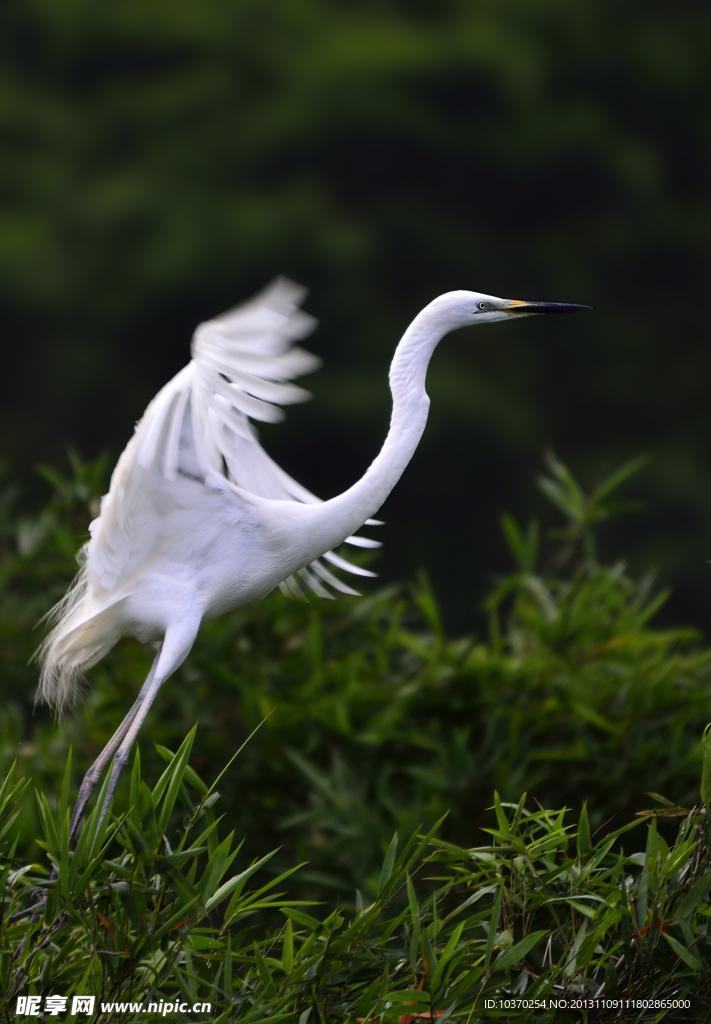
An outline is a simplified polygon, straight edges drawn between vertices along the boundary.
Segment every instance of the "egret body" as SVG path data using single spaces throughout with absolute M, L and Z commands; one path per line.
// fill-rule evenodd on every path
M 311 331 L 316 322 L 299 308 L 305 291 L 288 280 L 278 279 L 252 301 L 198 327 L 192 342 L 192 361 L 154 397 L 119 460 L 80 559 L 83 566 L 68 593 L 53 612 L 54 628 L 41 648 L 42 666 L 39 695 L 60 709 L 73 697 L 80 674 L 101 659 L 123 635 L 160 643 L 158 653 L 136 701 L 82 783 L 71 826 L 74 832 L 89 796 L 105 765 L 114 758 L 107 805 L 127 762 L 131 746 L 162 683 L 176 670 L 189 653 L 201 624 L 272 591 L 277 585 L 294 595 L 303 585 L 329 597 L 328 588 L 354 593 L 328 566 L 373 575 L 350 564 L 332 550 L 344 542 L 371 547 L 377 543 L 355 534 L 378 511 L 410 461 L 425 428 L 429 405 L 424 379 L 433 350 L 444 336 L 455 329 L 526 315 L 567 312 L 588 308 L 580 305 L 510 301 L 471 291 L 455 291 L 439 296 L 415 317 L 396 349 L 389 374 L 393 405 L 389 432 L 381 450 L 362 478 L 345 492 L 323 503 L 290 477 L 262 450 L 250 420 L 274 421 L 283 417 L 280 406 L 309 397 L 292 379 L 315 368 L 319 361 L 293 343 Z

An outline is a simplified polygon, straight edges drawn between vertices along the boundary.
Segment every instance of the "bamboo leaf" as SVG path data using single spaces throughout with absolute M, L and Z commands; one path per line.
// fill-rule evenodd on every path
M 579 820 L 578 831 L 576 839 L 578 855 L 582 858 L 587 854 L 591 847 L 590 829 L 587 810 L 587 802 L 584 802 L 582 808 Z
M 505 970 L 511 967 L 525 957 L 535 945 L 548 935 L 547 930 L 540 930 L 530 934 L 516 944 L 510 949 L 499 956 L 492 966 L 492 971 Z
M 275 855 L 278 850 L 273 850 L 239 874 L 235 876 L 221 886 L 205 904 L 205 908 L 208 913 L 216 907 L 220 902 L 233 893 L 239 888 L 241 890 L 248 879 Z
M 165 832 L 169 818 L 178 795 L 192 747 L 197 729 L 197 724 L 190 731 L 181 745 L 175 758 L 167 770 L 170 774 L 170 779 L 160 807 L 160 813 L 158 817 L 158 829 L 161 834 Z M 157 801 L 154 795 L 154 800 Z
M 378 886 L 378 895 L 382 892 L 391 876 L 396 855 L 398 842 L 398 834 L 395 832 L 387 849 L 380 875 Z
M 272 978 L 267 964 L 256 942 L 252 944 L 257 970 L 261 981 L 267 993 L 271 998 L 275 998 L 277 993 L 276 986 Z
M 509 830 L 509 825 L 501 803 L 498 791 L 495 791 L 494 796 L 494 807 L 499 831 L 507 835 L 511 834 Z
M 288 919 L 286 925 L 284 936 L 281 963 L 281 967 L 285 974 L 289 975 L 293 972 L 294 960 L 293 927 L 291 919 Z
M 651 462 L 651 457 L 647 455 L 642 455 L 632 459 L 615 471 L 608 477 L 593 492 L 591 498 L 594 503 L 598 504 L 611 493 L 618 488 L 632 476 L 637 473 Z
M 485 956 L 485 965 L 488 971 L 491 963 L 491 959 L 496 939 L 502 899 L 503 891 L 503 884 L 501 884 L 496 895 L 489 924 L 489 931 L 487 937 Z
M 704 900 L 711 887 L 711 871 L 703 874 L 694 884 L 689 892 L 681 902 L 676 911 L 676 917 L 688 920 L 700 902 Z
M 457 946 L 460 940 L 465 923 L 462 920 L 455 928 L 447 943 L 445 948 L 440 957 L 432 982 L 432 990 L 436 991 L 442 979 L 446 967 L 454 955 Z
M 696 952 L 686 948 L 677 940 L 667 932 L 663 932 L 663 937 L 681 960 L 689 967 L 696 971 L 701 971 L 703 966 L 701 959 Z

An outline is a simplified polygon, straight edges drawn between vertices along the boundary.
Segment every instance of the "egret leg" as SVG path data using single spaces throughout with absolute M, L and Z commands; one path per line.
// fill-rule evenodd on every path
M 70 824 L 70 842 L 75 833 L 91 793 L 97 784 L 105 766 L 111 759 L 129 729 L 151 688 L 160 656 L 160 651 L 155 659 L 147 677 L 133 705 L 99 756 L 86 773 L 81 785 Z M 10 917 L 8 921 L 10 924 L 32 915 L 34 921 L 39 919 L 39 912 L 46 904 L 46 889 L 43 898 L 35 905 Z M 56 866 L 50 876 L 52 880 L 56 879 L 58 872 Z M 105 816 L 107 804 L 102 811 L 101 819 Z
M 160 652 L 155 659 L 147 677 L 133 705 L 117 729 L 96 760 L 87 771 L 81 784 L 70 825 L 70 839 L 72 838 L 78 826 L 89 798 L 97 784 L 105 767 L 110 761 L 130 727 L 143 703 L 150 688 L 154 678 Z
M 143 698 L 125 733 L 120 739 L 120 744 L 114 755 L 111 776 L 99 824 L 103 821 L 116 790 L 120 778 L 128 763 L 130 752 L 140 729 L 161 686 L 165 679 L 156 676 L 152 681 Z
M 192 646 L 200 624 L 200 614 L 191 609 L 181 621 L 168 628 L 159 654 L 141 692 L 142 696 L 133 716 L 114 753 L 112 771 L 105 801 L 101 813 L 99 824 L 105 817 L 121 776 L 127 765 L 131 748 L 158 692 L 163 683 L 177 668 L 184 660 Z
M 136 717 L 152 686 L 161 652 L 159 652 L 155 659 L 147 677 L 133 705 L 99 756 L 86 773 L 81 785 L 70 824 L 70 842 L 73 837 L 92 791 L 96 787 L 104 768 L 111 759 Z M 46 904 L 46 889 L 43 898 L 32 907 L 11 916 L 8 923 L 12 924 L 32 914 L 33 921 L 39 920 L 39 912 Z M 52 880 L 56 879 L 58 872 L 56 866 L 50 876 Z M 108 804 L 107 802 L 102 810 L 101 821 L 105 815 Z M 149 705 L 155 696 L 153 692 Z M 110 789 L 112 795 L 115 785 Z

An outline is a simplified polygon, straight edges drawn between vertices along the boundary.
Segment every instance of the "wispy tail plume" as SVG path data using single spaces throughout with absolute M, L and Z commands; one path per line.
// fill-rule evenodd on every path
M 82 674 L 102 657 L 115 644 L 115 639 L 107 635 L 107 630 L 97 629 L 103 610 L 92 611 L 86 562 L 87 550 L 86 545 L 79 553 L 80 570 L 65 595 L 43 618 L 54 627 L 33 656 L 32 660 L 41 664 L 37 700 L 49 703 L 60 715 L 73 704 L 79 693 Z

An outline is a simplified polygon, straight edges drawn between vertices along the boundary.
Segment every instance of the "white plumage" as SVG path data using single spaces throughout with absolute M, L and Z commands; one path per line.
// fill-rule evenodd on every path
M 396 349 L 389 374 L 394 407 L 389 432 L 382 449 L 362 478 L 344 493 L 322 503 L 275 464 L 260 446 L 250 420 L 274 422 L 284 417 L 281 406 L 305 400 L 309 394 L 291 381 L 317 367 L 318 359 L 294 344 L 312 330 L 316 322 L 299 308 L 306 291 L 282 277 L 249 302 L 199 326 L 192 341 L 192 360 L 152 400 L 115 468 L 99 517 L 91 525 L 91 539 L 80 554 L 81 569 L 69 592 L 52 613 L 54 628 L 38 653 L 43 661 L 39 695 L 61 709 L 73 695 L 79 675 L 103 657 L 123 635 L 161 644 L 138 698 L 82 783 L 71 824 L 72 834 L 104 766 L 114 757 L 106 808 L 127 760 L 133 742 L 160 686 L 186 658 L 201 624 L 280 586 L 293 596 L 301 595 L 300 583 L 325 597 L 329 588 L 355 594 L 323 562 L 363 575 L 374 575 L 347 562 L 333 551 L 343 541 L 372 548 L 378 542 L 353 535 L 378 511 L 412 457 L 424 429 L 429 406 L 424 377 L 432 354 L 441 337 L 460 327 L 536 313 L 565 312 L 588 307 L 561 304 L 516 302 L 468 291 L 454 291 L 438 297 L 417 315 Z
M 133 622 L 131 601 L 146 584 L 145 576 L 161 570 L 159 563 L 173 548 L 177 558 L 196 549 L 194 532 L 204 533 L 208 509 L 222 504 L 220 499 L 209 501 L 210 492 L 224 494 L 218 477 L 262 498 L 315 504 L 320 500 L 288 475 L 264 452 L 249 418 L 273 423 L 285 418 L 281 406 L 309 400 L 310 393 L 290 380 L 319 368 L 321 360 L 293 343 L 312 332 L 318 321 L 298 308 L 307 290 L 280 277 L 252 300 L 198 326 L 192 341 L 192 361 L 153 398 L 113 473 L 109 493 L 102 499 L 100 516 L 90 524 L 91 539 L 80 554 L 81 570 L 68 594 L 50 615 L 57 624 L 39 651 L 43 660 L 39 695 L 61 710 L 74 695 L 78 678 L 113 647 L 122 635 L 136 635 L 138 639 L 159 639 L 165 627 L 157 608 L 141 622 Z M 329 571 L 322 558 L 349 572 L 367 576 L 376 575 L 328 551 L 278 584 L 292 597 L 304 597 L 299 582 L 324 598 L 333 596 L 327 587 L 352 595 L 359 593 Z M 345 543 L 376 548 L 378 541 L 350 536 Z

